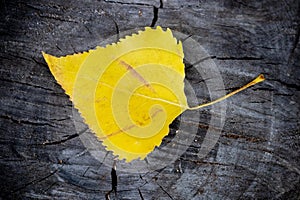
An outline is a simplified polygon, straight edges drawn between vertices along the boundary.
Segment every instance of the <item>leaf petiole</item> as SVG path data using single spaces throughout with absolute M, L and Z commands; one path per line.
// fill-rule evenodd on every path
M 256 84 L 265 80 L 264 76 L 265 75 L 261 74 L 259 76 L 252 81 L 240 88 L 222 97 L 208 103 L 203 104 L 193 107 L 189 107 L 188 110 L 195 110 L 208 106 L 212 105 L 228 98 L 236 94 L 237 93 L 242 91 Z

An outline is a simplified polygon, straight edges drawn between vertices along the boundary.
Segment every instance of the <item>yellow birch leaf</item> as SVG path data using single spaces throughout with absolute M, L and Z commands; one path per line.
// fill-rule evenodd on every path
M 185 74 L 183 60 L 184 55 L 181 42 L 174 38 L 170 29 L 164 31 L 160 26 L 155 29 L 146 27 L 145 30 L 124 38 L 117 43 L 94 49 L 87 52 L 59 57 L 55 57 L 45 53 L 43 55 L 52 73 L 58 82 L 70 97 L 74 105 L 79 111 L 90 128 L 103 143 L 107 150 L 112 152 L 120 159 L 124 159 L 128 162 L 138 158 L 143 159 L 157 146 L 161 144 L 162 140 L 169 132 L 169 124 L 179 115 L 186 110 L 198 109 L 220 101 L 264 79 L 262 75 L 250 83 L 238 90 L 212 102 L 191 108 L 188 106 L 186 97 L 184 93 L 184 80 Z

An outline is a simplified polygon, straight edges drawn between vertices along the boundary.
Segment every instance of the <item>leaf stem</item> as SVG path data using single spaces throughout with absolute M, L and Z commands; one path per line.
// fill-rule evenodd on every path
M 189 107 L 188 110 L 196 110 L 204 107 L 209 106 L 226 99 L 230 97 L 231 96 L 235 95 L 235 94 L 244 90 L 247 88 L 252 86 L 256 84 L 265 80 L 263 73 L 262 75 L 261 73 L 259 76 L 249 83 L 238 89 L 222 97 L 208 103 L 202 104 L 195 107 Z

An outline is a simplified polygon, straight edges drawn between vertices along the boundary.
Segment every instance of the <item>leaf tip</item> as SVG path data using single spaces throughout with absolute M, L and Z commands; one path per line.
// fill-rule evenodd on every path
M 48 54 L 43 51 L 41 51 L 42 54 L 45 60 L 47 58 L 49 54 Z
M 42 53 L 44 59 L 48 65 L 50 64 L 50 61 L 52 57 L 55 57 L 51 55 L 44 52 L 44 51 L 40 52 Z M 50 67 L 51 66 L 49 66 L 49 67 Z

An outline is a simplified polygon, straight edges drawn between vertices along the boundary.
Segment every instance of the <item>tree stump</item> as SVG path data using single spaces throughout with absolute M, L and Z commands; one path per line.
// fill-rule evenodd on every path
M 196 157 L 200 148 L 211 118 L 210 108 L 201 110 L 199 122 L 188 125 L 198 128 L 197 135 L 187 150 L 174 162 L 161 169 L 142 173 L 118 173 L 118 199 L 300 199 L 300 144 L 299 119 L 300 57 L 299 34 L 300 2 L 291 0 L 283 1 L 266 0 L 249 2 L 226 0 L 217 1 L 139 0 L 69 1 L 60 0 L 52 1 L 5 1 L 1 2 L 1 22 L 0 117 L 0 147 L 1 151 L 0 166 L 0 196 L 4 199 L 105 199 L 105 194 L 111 190 L 111 167 L 104 165 L 93 157 L 82 143 L 74 123 L 74 109 L 68 97 L 56 82 L 42 57 L 41 50 L 57 56 L 80 52 L 94 48 L 107 38 L 132 29 L 159 25 L 188 35 L 202 45 L 219 69 L 227 92 L 243 85 L 262 72 L 266 77 L 266 81 L 247 90 L 227 100 L 226 120 L 220 138 L 210 153 L 203 158 Z M 197 98 L 210 100 L 204 83 L 200 76 L 193 72 L 193 63 L 187 63 L 186 78 L 203 90 L 196 90 Z M 182 119 L 178 118 L 171 126 L 171 133 L 164 141 L 175 135 L 176 125 Z

